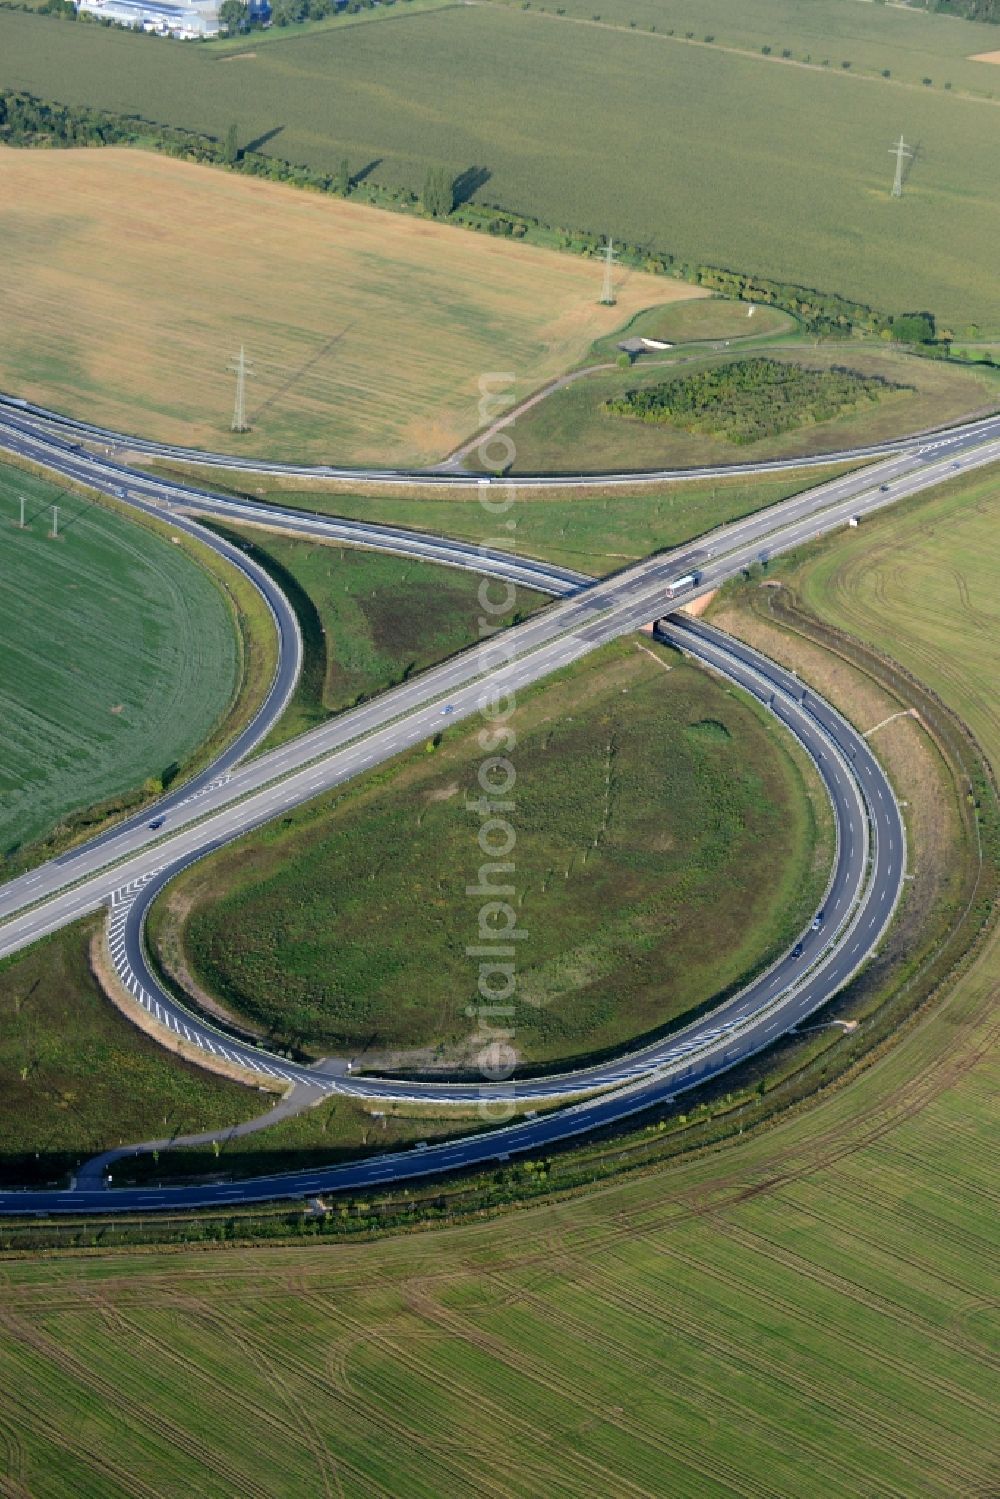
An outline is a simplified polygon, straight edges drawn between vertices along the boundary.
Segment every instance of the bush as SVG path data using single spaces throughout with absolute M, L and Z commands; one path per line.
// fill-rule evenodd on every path
M 721 436 L 740 446 L 808 424 L 830 420 L 866 401 L 877 401 L 883 393 L 907 388 L 875 376 L 865 376 L 847 368 L 814 369 L 757 356 L 631 391 L 605 404 L 607 413 L 634 418 L 648 424 L 672 425 L 686 431 Z
M 890 331 L 893 338 L 901 342 L 926 344 L 934 342 L 936 334 L 935 320 L 932 314 L 927 312 L 916 312 L 899 315 L 893 318 L 890 325 Z

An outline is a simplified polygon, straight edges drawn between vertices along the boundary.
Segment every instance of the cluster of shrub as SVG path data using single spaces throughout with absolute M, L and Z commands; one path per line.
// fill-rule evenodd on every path
M 1000 0 L 929 0 L 929 7 L 939 13 L 956 16 L 979 22 L 1000 24 Z
M 347 195 L 359 184 L 343 161 L 335 173 L 324 172 L 235 144 L 235 126 L 224 139 L 113 112 L 43 100 L 23 91 L 0 91 L 0 141 L 9 145 L 73 146 L 123 143 L 144 145 L 176 157 L 226 166 L 230 169 L 321 192 Z M 618 262 L 657 274 L 670 274 L 733 299 L 771 305 L 791 313 L 809 331 L 822 336 L 867 332 L 912 345 L 928 357 L 947 357 L 950 352 L 949 334 L 938 339 L 933 313 L 922 311 L 895 316 L 841 296 L 722 267 L 680 261 L 669 252 L 626 241 L 615 241 Z M 594 232 L 557 228 L 531 216 L 515 213 L 501 206 L 469 201 L 462 184 L 469 171 L 453 179 L 439 167 L 428 170 L 423 200 L 407 189 L 384 187 L 365 177 L 365 199 L 390 208 L 422 206 L 435 217 L 451 217 L 471 228 L 502 236 L 556 240 L 561 248 L 585 255 L 601 254 L 605 240 Z
M 268 22 L 280 27 L 325 19 L 335 15 L 353 15 L 365 10 L 374 8 L 376 4 L 391 6 L 396 0 L 306 0 L 270 0 L 269 9 L 252 10 L 246 0 L 223 0 L 220 10 L 220 20 L 230 35 L 262 29 Z M 61 3 L 61 0 L 50 0 L 50 3 Z
M 817 370 L 758 356 L 631 391 L 605 403 L 605 411 L 653 424 L 673 425 L 686 431 L 721 436 L 736 444 L 745 445 L 809 424 L 823 422 L 853 410 L 863 401 L 876 401 L 886 392 L 911 388 L 840 366 Z
M 73 21 L 80 19 L 91 19 L 85 12 L 82 17 L 71 0 L 46 0 L 40 5 L 31 4 L 28 0 L 0 0 L 0 9 L 18 11 L 34 15 L 46 15 Z

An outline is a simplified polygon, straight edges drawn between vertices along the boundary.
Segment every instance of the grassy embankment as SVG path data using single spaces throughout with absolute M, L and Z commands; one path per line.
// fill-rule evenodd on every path
M 474 489 L 409 490 L 404 486 L 386 486 L 371 492 L 352 492 L 350 485 L 248 476 L 232 472 L 149 464 L 149 469 L 222 490 L 311 511 L 414 529 L 511 550 L 598 576 L 620 569 L 624 564 L 682 543 L 850 470 L 858 465 L 828 465 L 765 477 L 688 481 L 668 485 L 575 490 L 515 487 L 513 505 L 499 518 L 484 509 Z M 512 492 L 504 488 L 500 493 L 503 500 Z
M 0 150 L 0 223 L 11 286 L 0 358 L 0 387 L 106 426 L 178 443 L 288 459 L 385 464 L 435 462 L 482 423 L 480 377 L 490 377 L 489 391 L 513 402 L 577 362 L 594 341 L 639 310 L 664 301 L 704 296 L 698 288 L 636 270 L 622 276 L 617 307 L 599 306 L 600 270 L 591 263 L 535 246 L 456 232 L 447 226 L 125 148 L 71 151 Z M 238 438 L 229 431 L 234 387 L 224 365 L 241 343 L 254 366 L 246 397 L 252 431 Z M 91 34 L 125 48 L 142 70 L 157 50 L 185 64 L 188 48 L 129 48 L 133 38 L 96 28 L 71 27 L 85 54 Z M 246 66 L 212 61 L 204 86 L 234 78 L 245 103 Z M 23 18 L 58 42 L 61 28 Z M 5 24 L 13 18 L 0 11 L 0 55 Z M 225 275 L 206 271 L 223 256 Z
M 0 628 L 8 644 L 0 730 L 2 851 L 9 868 L 54 849 L 155 792 L 218 749 L 256 709 L 274 673 L 273 627 L 252 590 L 194 541 L 171 546 L 167 527 L 127 519 L 122 506 L 116 511 L 22 469 L 0 465 L 0 534 L 8 564 L 0 601 Z M 19 499 L 27 498 L 25 530 L 19 530 Z M 53 503 L 59 506 L 58 538 L 51 537 Z
M 960 96 L 960 87 L 1000 94 L 998 69 L 955 56 L 996 42 L 993 29 L 871 6 L 811 5 L 807 24 L 795 19 L 806 8 L 785 3 L 773 12 L 775 30 L 746 56 L 641 32 L 639 16 L 607 13 L 612 26 L 520 9 L 466 5 L 408 18 L 404 4 L 382 23 L 283 39 L 233 63 L 208 48 L 152 47 L 146 39 L 98 28 L 60 27 L 31 16 L 0 12 L 2 78 L 48 98 L 105 106 L 223 136 L 235 119 L 243 142 L 263 138 L 263 151 L 333 173 L 343 156 L 379 183 L 420 193 L 429 164 L 488 173 L 475 197 L 542 219 L 556 229 L 587 229 L 670 251 L 682 262 L 720 264 L 837 292 L 893 312 L 928 307 L 958 336 L 975 323 L 984 334 L 1000 334 L 1000 301 L 985 248 L 997 240 L 995 162 L 1000 119 L 995 103 Z M 291 372 L 349 321 L 343 314 L 300 341 L 300 353 L 272 352 L 273 327 L 247 329 L 260 369 L 273 359 Z M 218 244 L 234 274 L 208 280 L 213 301 L 225 300 L 229 286 L 253 297 L 263 258 L 254 256 L 247 277 L 234 272 L 241 238 L 220 221 Z M 245 319 L 243 303 L 222 337 L 201 354 L 220 424 L 227 414 L 217 386 L 221 355 Z M 901 200 L 890 198 L 893 162 L 887 151 L 903 129 L 918 149 Z M 417 298 L 411 277 L 394 271 L 384 325 L 399 324 Z M 515 312 L 511 305 L 490 328 L 488 368 L 525 370 L 525 360 L 498 357 Z M 393 405 L 384 377 L 361 386 L 366 431 Z M 761 45 L 797 49 L 806 30 L 815 35 L 807 50 L 831 67 L 806 67 L 761 54 Z M 311 285 L 317 301 L 341 281 L 328 257 Z M 840 62 L 867 63 L 901 78 L 860 80 Z M 368 315 L 340 344 L 341 355 L 373 332 Z M 66 202 L 55 187 L 21 196 L 28 201 Z M 139 262 L 160 269 L 155 243 L 146 241 Z M 682 29 L 652 5 L 647 24 Z M 726 28 L 698 19 L 687 26 L 700 36 Z M 733 5 L 724 5 L 728 27 L 740 27 Z M 100 194 L 107 212 L 125 193 Z M 845 28 L 858 40 L 856 57 L 840 34 Z M 285 281 L 297 256 L 279 256 Z M 390 363 L 398 368 L 401 338 L 395 339 Z
M 788 940 L 821 892 L 830 856 L 828 807 L 811 774 L 752 706 L 669 652 L 634 641 L 610 647 L 526 695 L 517 710 L 516 910 L 528 938 L 519 946 L 513 1025 L 517 1055 L 537 1063 L 619 1047 L 635 1035 L 655 1032 L 744 979 Z M 321 1050 L 346 1050 L 363 1064 L 471 1066 L 475 1051 L 465 1007 L 475 1003 L 477 970 L 464 953 L 482 904 L 465 891 L 479 868 L 478 823 L 465 807 L 482 754 L 474 727 L 450 730 L 434 755 L 413 754 L 356 786 L 324 798 L 183 875 L 151 925 L 153 939 L 181 952 L 200 985 L 273 1038 Z
M 295 608 L 303 635 L 304 661 L 301 682 L 285 714 L 266 742 L 268 748 L 301 733 L 333 714 L 375 695 L 478 640 L 480 576 L 392 555 L 287 538 L 252 527 L 216 527 L 217 532 L 247 549 L 278 580 Z M 545 600 L 531 590 L 519 589 L 508 623 L 525 616 Z
M 722 340 L 748 341 L 795 335 L 797 331 L 795 320 L 785 312 L 765 304 L 753 306 L 748 303 L 714 297 L 705 300 L 647 309 L 633 317 L 623 331 L 626 336 L 642 336 L 676 345 Z M 617 336 L 596 342 L 595 351 L 614 357 L 617 352 Z
M 992 1008 L 1000 971 L 996 932 L 954 988 L 866 1072 L 775 1127 L 714 1151 L 511 1216 L 375 1243 L 181 1251 L 8 1260 L 0 1293 L 7 1472 L 37 1495 L 132 1494 L 140 1477 L 153 1489 L 203 1487 L 209 1472 L 222 1493 L 254 1483 L 273 1489 L 397 1487 L 401 1471 L 413 1493 L 461 1493 L 488 1483 L 529 1494 L 619 1492 L 626 1483 L 636 1494 L 813 1493 L 819 1471 L 825 1493 L 851 1499 L 860 1491 L 944 1496 L 990 1491 L 995 1477 L 994 1234 L 993 1105 L 999 1081 Z M 904 513 L 889 513 L 815 553 L 798 578 L 811 603 L 880 644 L 939 689 L 1000 763 L 1000 728 L 990 686 L 1000 673 L 995 562 L 997 479 L 972 478 Z M 559 1166 L 517 1168 L 526 1191 Z
M 136 1029 L 110 1005 L 90 971 L 88 953 L 91 935 L 101 918 L 89 918 L 0 963 L 0 1185 L 58 1182 L 86 1158 L 121 1143 L 227 1126 L 259 1113 L 265 1104 L 260 1093 L 209 1074 L 170 1055 Z

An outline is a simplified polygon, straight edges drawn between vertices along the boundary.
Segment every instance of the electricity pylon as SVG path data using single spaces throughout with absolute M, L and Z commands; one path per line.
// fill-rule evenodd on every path
M 613 240 L 609 235 L 604 251 L 604 267 L 603 284 L 600 304 L 610 306 L 615 304 L 616 300 L 614 288 L 614 267 L 615 263 L 614 256 Z
M 245 400 L 245 381 L 248 376 L 253 376 L 254 371 L 246 359 L 244 349 L 241 344 L 238 356 L 234 356 L 234 363 L 227 367 L 236 374 L 236 389 L 233 418 L 231 428 L 233 432 L 242 433 L 250 430 L 246 417 Z
M 889 149 L 889 153 L 896 156 L 896 166 L 894 180 L 891 192 L 891 196 L 898 198 L 902 196 L 903 175 L 903 164 L 905 158 L 912 158 L 913 153 L 906 147 L 903 135 L 901 135 L 897 144 Z

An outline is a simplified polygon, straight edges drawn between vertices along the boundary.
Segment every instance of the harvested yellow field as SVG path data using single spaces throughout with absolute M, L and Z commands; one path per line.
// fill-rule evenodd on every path
M 397 464 L 435 461 L 480 426 L 480 378 L 494 372 L 511 372 L 510 397 L 519 399 L 578 360 L 595 338 L 611 332 L 644 306 L 701 295 L 690 286 L 638 272 L 621 272 L 617 307 L 600 307 L 601 267 L 591 261 L 124 148 L 49 152 L 0 149 L 0 241 L 4 249 L 4 310 L 0 386 L 7 391 L 110 426 L 169 441 L 284 458 Z M 242 344 L 255 371 L 246 388 L 250 434 L 230 433 L 235 379 L 226 369 Z

